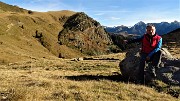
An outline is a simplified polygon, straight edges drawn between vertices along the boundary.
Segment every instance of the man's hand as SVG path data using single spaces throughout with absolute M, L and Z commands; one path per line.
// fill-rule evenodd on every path
M 149 55 L 148 57 L 147 55 L 146 60 L 149 61 L 150 59 Z
M 128 40 L 123 40 L 124 44 L 127 44 Z

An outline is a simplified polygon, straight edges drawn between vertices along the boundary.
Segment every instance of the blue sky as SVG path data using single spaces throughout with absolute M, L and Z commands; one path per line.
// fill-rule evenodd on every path
M 175 20 L 180 21 L 180 0 L 0 0 L 3 2 L 8 3 L 6 4 L 16 5 L 22 8 L 24 8 L 30 10 L 44 12 L 48 11 L 52 11 L 69 10 L 77 12 L 84 12 L 89 16 L 101 23 L 101 25 L 108 26 L 120 26 L 118 25 L 132 26 L 138 22 L 141 21 L 148 23 L 164 22 L 164 21 L 168 22 L 172 22 Z

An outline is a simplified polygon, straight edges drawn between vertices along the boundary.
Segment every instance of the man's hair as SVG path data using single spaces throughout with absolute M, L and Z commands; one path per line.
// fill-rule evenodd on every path
M 156 27 L 152 24 L 148 24 L 146 27 L 146 29 L 150 27 L 154 27 L 154 28 Z
M 148 24 L 146 27 L 146 31 L 148 28 L 152 28 L 154 31 L 155 33 L 156 31 L 156 29 L 154 25 L 152 24 Z

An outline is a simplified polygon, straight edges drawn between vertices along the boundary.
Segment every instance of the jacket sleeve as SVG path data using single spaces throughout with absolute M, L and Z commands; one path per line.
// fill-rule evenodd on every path
M 150 57 L 155 53 L 161 49 L 162 45 L 162 38 L 161 38 L 158 43 L 156 47 L 153 51 L 148 54 L 148 57 Z
M 129 40 L 128 40 L 127 44 L 129 44 L 137 42 L 141 42 L 143 38 L 143 36 L 140 37 L 135 39 Z

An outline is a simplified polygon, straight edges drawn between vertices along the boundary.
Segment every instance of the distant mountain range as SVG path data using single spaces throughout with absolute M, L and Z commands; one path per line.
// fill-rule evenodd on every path
M 135 24 L 135 25 L 131 27 L 123 26 L 124 25 L 115 27 L 110 27 L 104 26 L 104 28 L 105 28 L 107 32 L 112 33 L 123 33 L 134 34 L 141 35 L 145 33 L 146 27 L 148 23 L 147 24 L 142 21 L 139 22 Z M 166 22 L 156 23 L 152 23 L 150 24 L 154 24 L 156 28 L 156 32 L 160 35 L 166 34 L 178 28 L 180 28 L 180 22 L 176 21 L 170 23 Z

